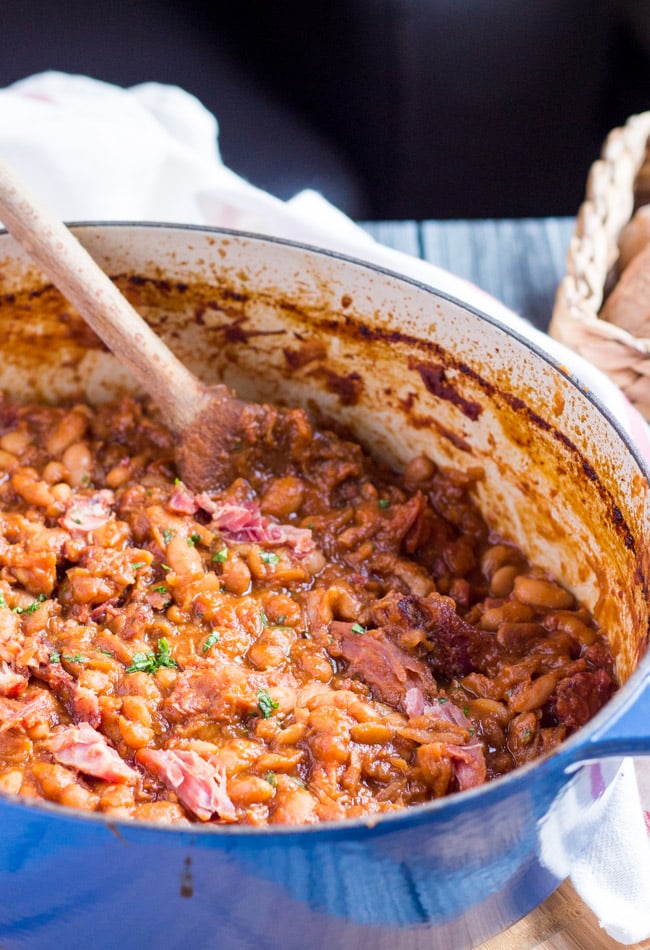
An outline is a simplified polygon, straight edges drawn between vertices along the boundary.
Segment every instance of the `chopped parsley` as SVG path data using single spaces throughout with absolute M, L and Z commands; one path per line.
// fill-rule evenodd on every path
M 49 659 L 51 663 L 60 663 L 61 655 L 58 651 L 52 651 L 50 654 Z
M 355 622 L 351 627 L 351 632 L 358 635 L 362 635 L 366 633 L 366 628 L 360 624 Z
M 444 704 L 448 702 L 448 698 L 443 696 L 439 696 L 438 699 L 439 704 Z
M 264 719 L 270 718 L 273 714 L 274 711 L 278 709 L 279 705 L 277 701 L 273 700 L 267 689 L 259 689 L 256 695 L 258 707 L 261 715 Z
M 8 608 L 8 606 L 5 599 L 4 594 L 0 592 L 0 608 Z
M 228 556 L 228 548 L 224 545 L 221 549 L 213 554 L 211 558 L 213 562 L 223 563 L 227 560 Z
M 260 560 L 264 563 L 273 566 L 278 565 L 280 558 L 278 554 L 274 552 L 262 551 L 260 554 Z
M 165 528 L 162 532 L 163 541 L 166 546 L 170 543 L 173 537 L 175 532 L 171 529 Z
M 62 653 L 61 658 L 67 661 L 73 663 L 84 663 L 88 660 L 81 654 L 72 654 Z
M 36 612 L 47 598 L 46 595 L 41 593 L 33 603 L 26 607 L 22 607 L 18 606 L 11 609 L 16 614 L 26 614 L 31 615 Z
M 166 638 L 160 638 L 157 644 L 157 648 L 156 652 L 137 652 L 133 655 L 131 665 L 125 669 L 127 673 L 144 672 L 154 674 L 161 668 L 168 668 L 177 669 L 178 665 L 171 655 L 170 646 Z
M 390 505 L 390 500 L 385 498 L 380 498 L 378 501 L 378 505 L 380 509 L 385 509 L 389 507 Z
M 136 570 L 146 565 L 146 561 L 140 561 L 138 562 L 132 563 L 131 566 L 132 570 Z
M 264 608 L 260 609 L 259 616 L 261 623 L 263 627 L 268 627 L 269 625 L 269 621 L 267 616 L 265 613 Z
M 274 772 L 268 771 L 264 777 L 267 782 L 275 788 L 277 787 L 277 778 Z
M 193 547 L 200 542 L 201 538 L 198 533 L 192 533 L 187 539 L 188 546 Z
M 166 571 L 170 571 L 172 570 L 171 566 L 165 563 L 162 563 L 161 566 L 162 569 Z
M 163 584 L 151 588 L 154 592 L 163 593 L 168 593 L 168 587 Z
M 86 473 L 81 477 L 81 482 L 82 486 L 86 487 L 90 485 L 91 481 L 90 475 Z
M 207 638 L 203 644 L 202 648 L 202 652 L 207 652 L 213 645 L 219 641 L 220 637 L 219 633 L 217 631 L 213 631 Z

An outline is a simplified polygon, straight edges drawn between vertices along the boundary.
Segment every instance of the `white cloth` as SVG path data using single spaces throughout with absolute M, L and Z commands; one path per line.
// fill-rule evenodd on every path
M 647 426 L 615 386 L 595 368 L 536 329 L 476 287 L 428 263 L 381 246 L 320 195 L 306 190 L 285 203 L 250 185 L 223 165 L 218 151 L 218 122 L 196 99 L 178 88 L 149 82 L 126 90 L 84 77 L 51 72 L 33 76 L 0 91 L 0 152 L 59 216 L 68 221 L 99 220 L 155 221 L 212 225 L 281 236 L 341 251 L 418 279 L 469 302 L 521 333 L 569 368 L 596 394 L 632 436 L 639 448 L 650 461 L 650 440 Z M 557 873 L 570 873 L 576 889 L 614 939 L 629 944 L 650 937 L 650 842 L 644 822 L 650 821 L 639 800 L 639 787 L 646 809 L 650 808 L 649 760 L 638 761 L 639 785 L 632 760 L 627 760 L 599 805 L 597 819 L 589 825 L 594 833 L 575 843 L 566 827 L 562 852 L 548 858 Z

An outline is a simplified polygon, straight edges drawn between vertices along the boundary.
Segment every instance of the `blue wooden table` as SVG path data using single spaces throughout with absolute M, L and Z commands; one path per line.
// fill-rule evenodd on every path
M 552 310 L 556 287 L 565 270 L 565 256 L 574 225 L 574 218 L 547 218 L 464 221 L 400 221 L 363 223 L 363 227 L 380 243 L 426 260 L 470 281 L 498 299 L 542 330 L 547 330 Z

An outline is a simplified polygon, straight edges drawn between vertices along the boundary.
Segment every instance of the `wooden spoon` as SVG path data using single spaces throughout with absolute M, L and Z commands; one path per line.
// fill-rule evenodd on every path
M 142 387 L 156 402 L 167 425 L 177 438 L 176 459 L 182 480 L 196 492 L 223 486 L 230 473 L 234 447 L 255 442 L 265 418 L 264 407 L 239 401 L 224 385 L 209 387 L 200 382 L 171 352 L 140 316 L 65 225 L 48 210 L 9 166 L 0 160 L 0 221 L 58 289 L 73 305 L 112 352 L 133 374 Z

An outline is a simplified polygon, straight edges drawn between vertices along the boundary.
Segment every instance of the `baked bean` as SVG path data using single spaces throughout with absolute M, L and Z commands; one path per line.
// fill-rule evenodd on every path
M 542 578 L 520 575 L 514 581 L 514 596 L 520 602 L 534 607 L 556 609 L 566 609 L 574 606 L 574 599 L 572 594 L 553 582 Z
M 354 443 L 314 429 L 303 413 L 270 409 L 268 439 L 280 437 L 288 468 L 272 476 L 256 468 L 245 444 L 238 458 L 241 474 L 233 483 L 196 494 L 174 477 L 174 441 L 149 406 L 127 398 L 100 408 L 8 407 L 2 417 L 19 419 L 13 432 L 0 434 L 0 789 L 129 820 L 239 822 L 250 826 L 358 818 L 426 801 L 495 777 L 551 749 L 580 725 L 557 685 L 561 680 L 598 684 L 584 704 L 597 708 L 616 687 L 612 654 L 589 612 L 510 543 L 491 534 L 472 498 L 482 470 L 441 471 L 429 457 L 411 459 L 402 476 L 378 465 Z M 113 781 L 121 760 L 132 782 Z
M 0 775 L 0 791 L 11 794 L 19 795 L 23 781 L 23 771 L 15 769 Z
M 24 429 L 18 429 L 13 431 L 5 433 L 0 439 L 0 448 L 5 452 L 13 456 L 21 456 L 32 441 L 32 437 L 28 431 Z
M 74 442 L 65 449 L 62 456 L 62 462 L 69 473 L 69 482 L 71 486 L 77 488 L 89 485 L 93 461 L 89 446 L 84 442 Z
M 436 469 L 435 465 L 427 456 L 419 456 L 410 460 L 405 469 L 404 476 L 407 481 L 416 483 L 428 481 L 434 476 Z
M 272 783 L 265 779 L 252 775 L 245 776 L 241 775 L 228 783 L 228 794 L 235 806 L 245 807 L 255 803 L 266 803 L 275 796 L 275 788 Z
M 72 411 L 65 414 L 46 440 L 46 446 L 48 454 L 56 457 L 61 455 L 69 446 L 83 438 L 87 428 L 87 419 L 84 412 Z
M 480 618 L 480 625 L 482 629 L 493 631 L 497 630 L 499 626 L 505 623 L 524 623 L 531 622 L 535 616 L 535 611 L 533 607 L 516 601 L 507 601 L 497 607 L 492 607 L 483 611 Z
M 364 744 L 382 744 L 388 741 L 393 734 L 393 730 L 389 727 L 379 722 L 362 722 L 352 726 L 350 730 L 350 736 L 353 741 Z
M 514 548 L 508 545 L 502 544 L 496 544 L 486 550 L 481 559 L 481 568 L 483 573 L 489 581 L 497 570 L 505 565 L 516 565 L 522 563 L 522 558 L 520 553 Z
M 539 676 L 535 679 L 525 681 L 514 686 L 509 697 L 509 706 L 518 712 L 525 712 L 542 707 L 550 697 L 554 690 L 560 675 L 556 671 Z
M 284 521 L 291 515 L 298 511 L 303 501 L 305 488 L 303 481 L 295 476 L 285 476 L 271 481 L 261 499 L 261 508 L 263 512 Z
M 507 597 L 513 590 L 515 580 L 518 575 L 520 570 L 518 566 L 505 564 L 495 570 L 490 580 L 490 592 L 496 597 Z

